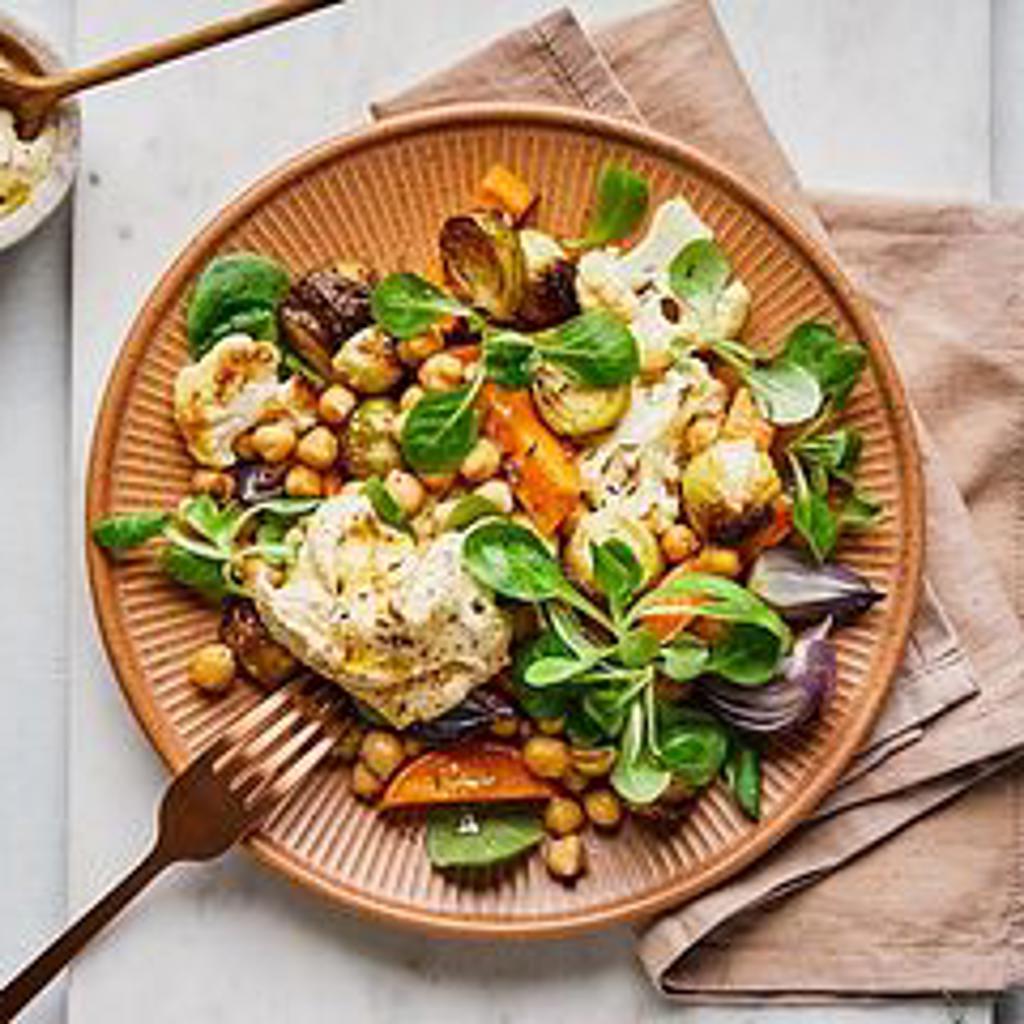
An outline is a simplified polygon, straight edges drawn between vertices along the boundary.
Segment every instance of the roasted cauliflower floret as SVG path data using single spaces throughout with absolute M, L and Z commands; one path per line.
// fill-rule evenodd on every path
M 242 333 L 223 338 L 199 362 L 186 366 L 179 372 L 174 389 L 174 411 L 175 419 L 193 458 L 202 465 L 224 469 L 237 461 L 233 446 L 237 438 L 261 421 L 279 418 L 291 421 L 300 432 L 311 427 L 316 420 L 316 396 L 301 378 L 293 378 L 283 384 L 278 380 L 279 350 L 269 342 L 256 341 Z
M 577 265 L 576 292 L 580 307 L 585 310 L 601 309 L 611 313 L 626 321 L 630 321 L 639 309 L 639 300 L 621 271 L 619 258 L 614 252 L 604 249 L 597 249 L 585 254 Z
M 683 495 L 687 516 L 694 529 L 705 538 L 723 544 L 735 544 L 751 531 L 764 523 L 771 514 L 771 503 L 781 492 L 781 482 L 769 454 L 759 449 L 752 437 L 735 440 L 720 439 L 692 459 L 685 469 L 682 482 Z

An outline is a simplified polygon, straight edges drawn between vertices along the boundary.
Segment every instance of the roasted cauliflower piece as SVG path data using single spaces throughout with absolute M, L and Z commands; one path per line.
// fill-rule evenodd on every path
M 233 465 L 238 460 L 233 447 L 239 437 L 258 423 L 272 419 L 288 419 L 300 432 L 309 428 L 316 422 L 316 395 L 304 380 L 294 377 L 282 384 L 278 379 L 280 352 L 272 343 L 254 340 L 242 333 L 223 338 L 198 362 L 185 366 L 179 373 L 174 385 L 174 411 L 175 419 L 193 458 L 202 465 L 220 469 Z
M 771 517 L 771 504 L 782 491 L 780 479 L 770 456 L 759 448 L 752 437 L 736 440 L 719 439 L 689 462 L 683 474 L 682 487 L 686 514 L 692 526 L 704 539 L 732 546 Z

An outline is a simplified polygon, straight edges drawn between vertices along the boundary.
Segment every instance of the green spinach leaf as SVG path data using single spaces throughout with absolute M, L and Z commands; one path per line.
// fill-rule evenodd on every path
M 412 407 L 408 413 L 402 430 L 401 443 L 402 452 L 409 465 L 418 472 L 441 473 L 457 468 L 476 443 L 479 431 L 477 411 L 474 406 L 478 385 L 471 385 L 447 392 L 429 392 Z
M 662 647 L 659 654 L 659 669 L 667 677 L 677 682 L 687 682 L 696 678 L 704 672 L 710 656 L 709 649 L 689 634 L 681 633 L 669 644 Z
M 208 600 L 214 602 L 219 601 L 233 591 L 225 575 L 225 563 L 202 557 L 193 552 L 176 544 L 169 544 L 161 552 L 160 563 L 164 571 L 174 580 L 195 590 Z
M 831 325 L 808 321 L 796 327 L 789 335 L 781 356 L 784 362 L 804 368 L 816 378 L 824 395 L 838 409 L 842 409 L 867 363 L 867 352 L 857 343 L 840 341 Z
M 483 518 L 500 517 L 504 514 L 493 502 L 479 494 L 471 493 L 461 496 L 452 508 L 445 521 L 443 529 L 447 531 L 462 531 Z
M 485 809 L 479 806 L 460 807 L 436 807 L 429 812 L 426 836 L 426 848 L 430 862 L 437 868 L 482 867 L 507 861 L 526 852 L 540 842 L 544 833 L 542 824 L 536 813 L 522 809 L 506 808 Z
M 250 328 L 256 323 L 266 325 L 268 317 L 275 316 L 277 307 L 289 287 L 288 271 L 272 260 L 256 253 L 238 252 L 215 258 L 205 268 L 198 279 L 187 309 L 187 334 L 193 359 L 201 358 L 226 332 L 231 333 L 231 324 L 247 324 Z M 237 321 L 244 314 L 246 319 Z
M 781 426 L 792 425 L 810 420 L 817 413 L 822 401 L 822 392 L 818 382 L 813 374 L 799 365 L 783 361 L 777 361 L 765 366 L 752 366 L 743 376 L 762 413 L 771 422 Z
M 700 789 L 712 782 L 724 765 L 730 749 L 729 735 L 724 726 L 711 716 L 696 710 L 660 703 L 657 710 L 659 760 L 672 774 L 694 789 Z
M 383 481 L 378 477 L 370 477 L 364 483 L 362 489 L 372 506 L 377 517 L 385 524 L 399 531 L 412 534 L 411 528 L 405 514 Z
M 522 601 L 543 601 L 562 596 L 571 589 L 558 562 L 540 538 L 531 530 L 518 524 L 503 520 L 488 520 L 472 528 L 464 540 L 462 556 L 465 566 L 480 582 L 502 596 Z
M 631 547 L 619 538 L 612 537 L 603 542 L 590 544 L 594 578 L 598 587 L 608 600 L 614 621 L 619 621 L 627 605 L 643 582 L 644 572 Z
M 529 387 L 532 381 L 538 359 L 537 351 L 534 341 L 525 335 L 512 331 L 498 331 L 486 337 L 483 344 L 483 358 L 484 370 L 487 377 L 502 387 L 512 390 L 520 390 Z
M 722 771 L 726 782 L 741 809 L 748 817 L 755 821 L 759 820 L 761 815 L 761 773 L 759 752 L 753 747 L 734 738 L 731 751 Z
M 577 244 L 588 247 L 597 247 L 625 238 L 635 230 L 645 215 L 649 200 L 649 186 L 646 179 L 624 166 L 611 162 L 606 162 L 599 171 L 596 184 L 596 201 L 589 217 L 583 239 Z
M 645 668 L 653 663 L 658 657 L 661 645 L 656 633 L 644 626 L 626 631 L 619 639 L 616 650 L 617 658 L 622 665 L 629 669 L 638 669 Z
M 723 250 L 711 239 L 702 238 L 690 242 L 684 246 L 669 266 L 669 284 L 672 291 L 687 304 L 695 308 L 703 319 L 709 316 L 713 311 L 732 274 L 732 268 Z
M 92 526 L 91 534 L 94 541 L 102 547 L 116 551 L 124 550 L 138 546 L 155 537 L 161 535 L 170 521 L 170 514 L 159 510 L 149 510 L 140 512 L 111 516 Z
M 641 805 L 654 802 L 671 783 L 671 773 L 657 763 L 649 745 L 647 720 L 642 701 L 637 700 L 631 704 L 622 737 L 619 754 L 610 779 L 613 788 L 628 802 Z
M 781 638 L 759 626 L 738 622 L 731 627 L 723 639 L 713 646 L 704 670 L 718 675 L 740 685 L 753 686 L 766 683 L 776 676 L 782 657 Z
M 629 382 L 639 373 L 640 365 L 639 349 L 631 330 L 613 314 L 603 310 L 591 310 L 578 315 L 552 331 L 536 336 L 537 353 L 540 358 L 565 370 L 582 386 L 595 388 L 610 388 Z
M 793 474 L 795 490 L 792 511 L 794 529 L 803 537 L 817 562 L 825 562 L 834 553 L 839 537 L 839 521 L 829 505 L 827 492 L 812 488 L 808 482 L 799 460 L 791 454 L 790 459 Z
M 402 272 L 392 274 L 384 278 L 374 289 L 371 296 L 371 313 L 375 321 L 389 333 L 401 339 L 411 338 L 422 333 L 445 315 L 464 313 L 464 308 L 459 302 L 425 279 L 415 274 Z

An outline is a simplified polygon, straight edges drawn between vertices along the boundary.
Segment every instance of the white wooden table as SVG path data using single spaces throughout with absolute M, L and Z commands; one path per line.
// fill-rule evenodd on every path
M 0 549 L 7 572 L 0 587 L 0 622 L 8 713 L 0 719 L 0 978 L 12 971 L 63 919 L 117 876 L 146 842 L 163 775 L 115 688 L 97 641 L 82 577 L 82 469 L 95 403 L 115 349 L 147 288 L 186 238 L 239 188 L 288 154 L 360 119 L 368 99 L 388 93 L 492 36 L 553 6 L 552 0 L 351 0 L 350 6 L 87 99 L 84 165 L 73 210 L 15 253 L 0 258 L 0 429 L 8 478 L 0 511 Z M 158 887 L 77 965 L 67 999 L 54 992 L 26 1020 L 91 1024 L 238 1021 L 480 1022 L 501 1020 L 619 1022 L 690 1018 L 711 1024 L 886 1020 L 891 1023 L 991 1020 L 991 1004 L 926 1002 L 844 1010 L 682 1010 L 659 1003 L 635 968 L 624 930 L 560 946 L 500 948 L 423 940 L 358 922 L 322 906 L 238 856 L 206 870 L 183 871 Z M 1024 1 L 997 0 L 719 0 L 718 8 L 755 90 L 806 182 L 814 186 L 1011 200 L 1024 198 Z M 9 0 L 9 7 L 83 60 L 168 33 L 240 5 L 236 0 L 180 0 L 172 4 L 119 0 Z M 640 8 L 644 0 L 591 0 L 574 6 L 591 21 Z

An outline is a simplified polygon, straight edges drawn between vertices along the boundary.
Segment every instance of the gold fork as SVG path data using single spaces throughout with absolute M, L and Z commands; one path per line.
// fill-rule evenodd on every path
M 210 860 L 222 854 L 250 832 L 303 781 L 329 752 L 337 740 L 324 712 L 328 696 L 326 687 L 316 688 L 306 676 L 287 685 L 242 714 L 171 783 L 160 806 L 157 836 L 152 849 L 139 865 L 40 954 L 0 991 L 0 1022 L 8 1022 L 56 976 L 105 925 L 166 868 L 178 862 Z

